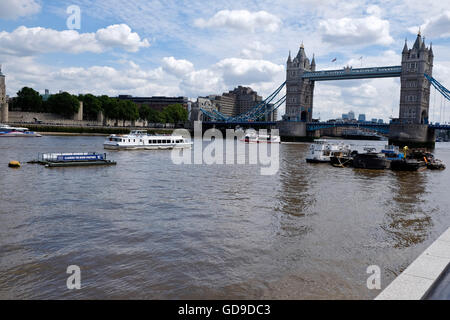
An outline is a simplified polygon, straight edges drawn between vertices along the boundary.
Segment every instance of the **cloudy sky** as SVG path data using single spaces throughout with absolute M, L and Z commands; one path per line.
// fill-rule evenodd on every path
M 124 94 L 139 96 L 166 95 L 182 95 L 194 99 L 200 95 L 215 94 L 230 90 L 239 85 L 250 86 L 266 97 L 285 80 L 285 63 L 290 49 L 295 56 L 302 41 L 309 57 L 315 54 L 318 69 L 341 68 L 346 65 L 361 67 L 399 65 L 405 37 L 411 47 L 420 26 L 428 45 L 432 40 L 435 57 L 434 77 L 450 88 L 450 12 L 447 1 L 399 0 L 366 1 L 362 0 L 285 0 L 281 1 L 255 0 L 200 1 L 192 0 L 136 0 L 132 1 L 112 0 L 0 0 L 0 62 L 7 77 L 7 93 L 13 97 L 22 86 L 30 86 L 41 92 L 45 89 L 55 92 L 62 90 L 77 93 L 107 94 L 113 96 Z M 391 116 L 398 116 L 399 94 L 399 79 L 352 80 L 316 83 L 314 117 L 324 119 L 340 117 L 341 113 L 351 111 L 386 120 Z M 74 5 L 81 9 L 80 29 L 69 30 L 67 8 Z M 432 121 L 439 121 L 441 98 L 431 93 Z M 450 110 L 445 117 L 450 119 Z M 330 61 L 336 57 L 336 64 Z

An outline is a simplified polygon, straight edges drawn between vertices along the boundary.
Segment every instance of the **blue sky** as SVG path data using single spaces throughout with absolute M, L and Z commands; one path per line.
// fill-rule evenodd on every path
M 29 0 L 0 0 L 0 62 L 7 77 L 7 93 L 12 96 L 23 86 L 30 86 L 41 92 L 48 88 L 52 93 L 62 90 L 74 93 L 87 93 L 115 95 L 128 94 L 144 96 L 159 95 L 182 95 L 193 99 L 201 95 L 222 93 L 240 85 L 250 86 L 266 97 L 285 80 L 285 63 L 290 49 L 295 56 L 302 41 L 309 58 L 314 52 L 318 69 L 341 68 L 345 66 L 364 67 L 400 64 L 400 55 L 406 37 L 411 47 L 420 26 L 428 45 L 432 40 L 435 57 L 434 77 L 450 88 L 450 11 L 444 1 L 395 0 L 363 1 L 313 0 L 255 1 L 251 0 L 233 1 L 157 1 L 81 0 L 59 1 Z M 398 115 L 399 95 L 399 79 L 374 79 L 358 81 L 317 82 L 315 93 L 314 116 L 326 119 L 339 117 L 344 112 L 365 113 L 368 118 L 385 118 Z M 71 4 L 81 8 L 81 24 L 79 30 L 68 30 L 66 22 L 69 16 L 66 11 Z M 432 121 L 439 121 L 440 96 L 435 99 L 432 92 Z M 336 57 L 336 64 L 330 61 Z

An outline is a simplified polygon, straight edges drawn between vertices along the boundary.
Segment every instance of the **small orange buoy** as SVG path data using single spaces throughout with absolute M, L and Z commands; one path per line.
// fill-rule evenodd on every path
M 20 162 L 18 161 L 10 161 L 8 166 L 12 168 L 20 168 L 21 166 Z

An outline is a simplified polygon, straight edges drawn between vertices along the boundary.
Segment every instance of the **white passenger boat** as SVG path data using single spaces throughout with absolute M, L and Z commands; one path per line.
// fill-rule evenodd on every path
M 151 150 L 164 149 L 185 148 L 189 148 L 192 146 L 192 142 L 181 136 L 165 135 L 149 135 L 146 130 L 133 130 L 129 135 L 116 135 L 114 134 L 109 136 L 104 143 L 104 148 L 112 150 Z
M 8 125 L 4 124 L 0 124 L 0 137 L 41 137 L 41 135 L 35 132 L 31 131 L 30 132 L 28 128 L 16 127 L 12 127 Z
M 350 153 L 351 149 L 349 145 L 346 145 L 341 142 L 339 143 L 333 143 L 329 141 L 325 140 L 316 140 L 315 143 L 310 145 L 309 152 L 306 158 L 306 162 L 313 163 L 330 162 L 331 158 L 338 153 Z
M 259 133 L 254 130 L 248 130 L 247 132 L 241 140 L 242 141 L 248 143 L 280 143 L 280 136 L 276 135 L 267 134 L 263 134 Z

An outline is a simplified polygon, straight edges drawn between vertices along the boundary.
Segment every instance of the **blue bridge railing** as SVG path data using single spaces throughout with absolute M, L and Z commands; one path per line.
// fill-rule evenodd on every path
M 387 66 L 385 67 L 359 68 L 355 68 L 348 67 L 343 69 L 337 70 L 330 70 L 310 72 L 305 72 L 302 76 L 302 78 L 309 79 L 315 81 L 335 80 L 356 79 L 372 78 L 395 77 L 401 77 L 402 67 L 400 66 Z

